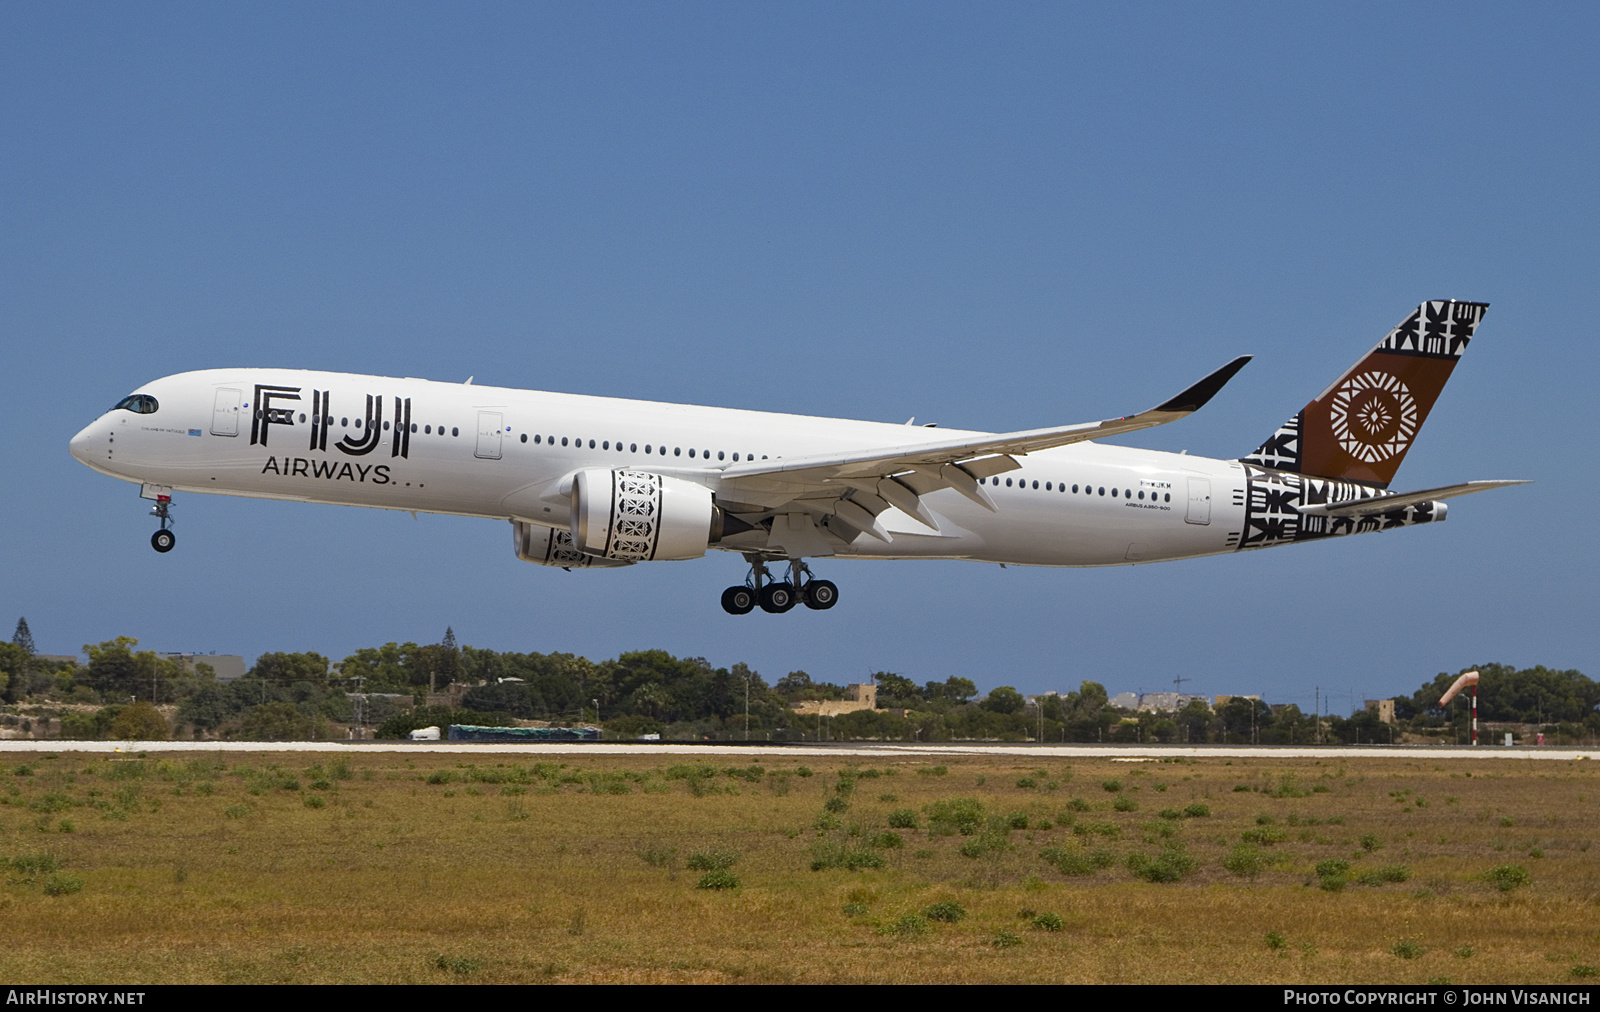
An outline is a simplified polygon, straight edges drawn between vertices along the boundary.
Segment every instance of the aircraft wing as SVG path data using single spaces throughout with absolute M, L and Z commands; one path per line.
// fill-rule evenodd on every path
M 1323 516 L 1348 518 L 1377 515 L 1424 502 L 1441 500 L 1493 489 L 1531 483 L 1527 480 L 1482 480 L 1406 493 L 1383 495 L 1373 498 L 1329 504 L 1300 507 L 1298 511 L 1301 515 Z
M 949 487 L 993 512 L 996 506 L 978 482 L 982 479 L 1021 467 L 1012 456 L 1145 429 L 1175 421 L 1199 409 L 1252 358 L 1242 355 L 1157 407 L 1129 416 L 1089 423 L 887 447 L 736 464 L 720 471 L 720 494 L 726 498 L 774 509 L 793 503 L 804 509 L 832 514 L 855 529 L 888 541 L 888 536 L 876 522 L 877 515 L 893 505 L 937 532 L 937 522 L 920 502 L 920 496 Z

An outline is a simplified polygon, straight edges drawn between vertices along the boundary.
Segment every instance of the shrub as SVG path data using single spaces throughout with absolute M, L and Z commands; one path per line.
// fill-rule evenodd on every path
M 1122 791 L 1123 785 L 1120 779 L 1113 778 L 1102 781 L 1101 785 L 1104 790 L 1108 792 L 1114 793 Z
M 1006 839 L 1002 832 L 988 831 L 963 843 L 959 851 L 962 856 L 975 859 L 999 854 L 1011 849 L 1011 845 Z
M 1115 860 L 1115 856 L 1110 851 L 1102 849 L 1090 851 L 1080 847 L 1048 848 L 1040 852 L 1041 857 L 1063 874 L 1073 876 L 1089 874 L 1110 866 Z
M 739 879 L 725 868 L 717 868 L 706 872 L 696 885 L 697 889 L 719 890 L 739 888 L 740 884 Z
M 1315 867 L 1315 873 L 1320 878 L 1347 875 L 1351 864 L 1347 861 L 1336 859 L 1329 859 L 1319 862 Z
M 84 885 L 83 880 L 70 875 L 54 874 L 48 877 L 44 884 L 44 890 L 47 895 L 52 896 L 68 895 L 80 891 Z
M 1014 812 L 1004 817 L 1004 823 L 1007 828 L 1017 830 L 1026 830 L 1029 825 L 1029 818 L 1027 814 L 1022 812 Z
M 325 799 L 319 795 L 309 795 L 304 798 L 303 803 L 307 808 L 318 809 L 325 807 Z
M 1196 802 L 1188 805 L 1183 809 L 1183 815 L 1188 818 L 1203 817 L 1209 817 L 1211 813 L 1209 806 L 1203 803 Z
M 51 854 L 40 852 L 21 856 L 11 859 L 8 863 L 12 869 L 22 874 L 29 876 L 54 872 L 60 868 L 61 863 L 59 858 Z
M 1275 931 L 1266 932 L 1265 943 L 1269 949 L 1279 950 L 1287 948 L 1288 943 L 1286 938 L 1283 933 Z
M 706 852 L 693 852 L 686 861 L 686 867 L 691 870 L 708 871 L 726 869 L 736 863 L 738 856 L 737 852 L 718 850 Z
M 240 804 L 236 804 L 224 810 L 225 817 L 232 819 L 239 819 L 249 814 L 250 810 L 246 805 Z
M 1496 867 L 1485 873 L 1484 878 L 1502 892 L 1509 892 L 1529 884 L 1532 879 L 1524 866 L 1507 864 Z
M 843 868 L 850 871 L 856 871 L 865 868 L 881 868 L 885 866 L 884 858 L 873 851 L 865 849 L 852 850 L 839 843 L 831 841 L 819 841 L 813 848 L 813 860 L 810 866 L 811 870 L 818 871 L 834 868 Z
M 849 803 L 843 797 L 831 797 L 824 803 L 824 809 L 829 812 L 839 814 L 848 811 L 850 807 Z
M 920 768 L 917 770 L 918 774 L 928 776 L 945 776 L 949 772 L 946 766 L 940 765 L 927 768 Z
M 1575 978 L 1592 978 L 1600 976 L 1600 969 L 1592 965 L 1581 964 L 1572 966 L 1568 974 Z
M 1263 872 L 1270 865 L 1267 856 L 1254 845 L 1246 843 L 1235 846 L 1223 859 L 1223 867 L 1232 874 L 1253 880 Z
M 1196 859 L 1176 847 L 1169 846 L 1153 857 L 1137 852 L 1128 855 L 1128 866 L 1135 875 L 1154 883 L 1178 882 L 1198 865 Z
M 1051 932 L 1060 932 L 1066 927 L 1062 918 L 1057 914 L 1048 912 L 1036 915 L 1030 923 L 1035 930 Z
M 1079 797 L 1075 797 L 1068 802 L 1066 807 L 1069 812 L 1086 812 L 1091 810 L 1091 806 L 1086 800 Z M 1066 822 L 1071 820 L 1071 816 L 1066 816 L 1061 821 Z
M 442 954 L 436 957 L 434 964 L 437 969 L 463 976 L 469 975 L 480 969 L 481 965 L 480 961 L 463 957 L 453 957 Z
M 1002 931 L 996 934 L 993 939 L 991 944 L 997 948 L 1008 948 L 1018 946 L 1022 944 L 1022 938 L 1014 933 Z
M 1099 835 L 1114 839 L 1121 835 L 1121 828 L 1115 824 L 1106 822 L 1094 822 L 1096 823 L 1079 824 L 1073 825 L 1074 833 L 1081 836 L 1092 835 Z
M 934 835 L 972 835 L 982 828 L 984 817 L 983 806 L 978 800 L 970 798 L 944 799 L 924 807 L 929 817 L 929 831 Z
M 1241 834 L 1241 838 L 1244 843 L 1263 845 L 1270 845 L 1282 842 L 1287 839 L 1288 835 L 1286 831 L 1272 827 L 1263 827 L 1252 830 L 1247 830 Z
M 1160 818 L 1170 820 L 1177 820 L 1183 818 L 1183 811 L 1173 808 L 1161 809 L 1158 814 Z
M 1408 960 L 1417 958 L 1424 954 L 1426 950 L 1417 939 L 1401 939 L 1389 950 L 1391 954 L 1397 957 Z
M 899 809 L 889 813 L 887 825 L 892 828 L 909 829 L 918 829 L 918 821 L 916 813 L 910 809 Z
M 898 849 L 904 847 L 904 841 L 900 834 L 890 830 L 885 830 L 875 835 L 871 842 L 873 846 L 885 849 Z
M 1383 845 L 1377 836 L 1372 833 L 1362 834 L 1359 841 L 1363 850 L 1369 853 L 1381 848 Z
M 676 848 L 670 848 L 648 845 L 635 850 L 636 856 L 652 867 L 667 867 L 674 863 L 677 852 Z
M 915 938 L 926 934 L 930 927 L 928 920 L 917 914 L 909 913 L 902 916 L 879 930 L 880 934 L 894 936 L 900 938 Z
M 1409 867 L 1402 865 L 1389 865 L 1362 874 L 1357 880 L 1361 885 L 1376 886 L 1388 883 L 1399 883 L 1407 881 L 1410 876 Z
M 958 922 L 966 917 L 967 913 L 960 904 L 952 900 L 946 900 L 932 904 L 923 911 L 922 916 L 928 920 L 952 923 Z

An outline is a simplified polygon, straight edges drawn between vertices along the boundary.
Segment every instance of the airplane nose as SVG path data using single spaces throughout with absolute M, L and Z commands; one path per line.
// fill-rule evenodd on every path
M 92 424 L 87 426 L 73 437 L 69 444 L 69 451 L 73 457 L 82 463 L 89 464 L 91 431 L 96 426 Z

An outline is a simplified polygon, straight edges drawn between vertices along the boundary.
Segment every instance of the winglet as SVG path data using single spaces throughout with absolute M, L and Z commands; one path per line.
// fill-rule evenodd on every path
M 1253 356 L 1244 355 L 1238 357 L 1185 390 L 1152 410 L 1166 412 L 1194 412 L 1202 407 L 1251 360 Z

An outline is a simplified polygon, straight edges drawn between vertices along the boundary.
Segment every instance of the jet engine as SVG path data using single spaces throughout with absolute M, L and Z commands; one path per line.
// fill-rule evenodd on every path
M 571 534 L 567 531 L 512 520 L 515 552 L 519 559 L 537 564 L 567 569 L 580 568 L 608 568 L 632 565 L 629 561 L 605 559 L 579 552 L 574 548 Z
M 724 514 L 713 502 L 711 490 L 692 481 L 635 470 L 591 468 L 576 472 L 571 491 L 571 534 L 575 548 L 582 553 L 614 561 L 684 560 L 702 557 L 710 544 L 721 540 Z

